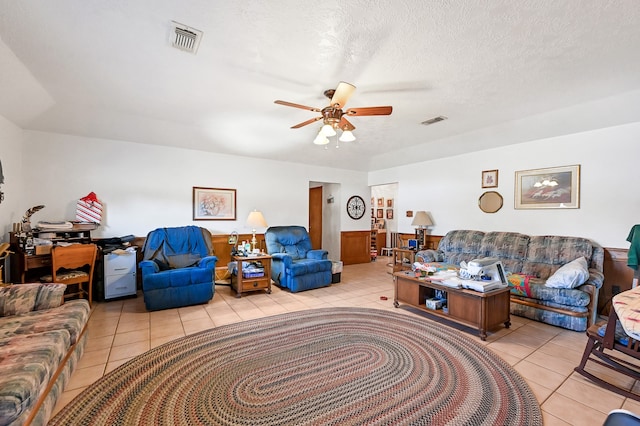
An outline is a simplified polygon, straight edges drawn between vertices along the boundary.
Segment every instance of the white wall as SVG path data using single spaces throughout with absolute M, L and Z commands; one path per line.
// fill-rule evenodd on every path
M 20 221 L 26 209 L 23 210 L 21 201 L 24 193 L 23 184 L 23 153 L 22 149 L 23 137 L 23 131 L 0 115 L 0 157 L 4 178 L 4 184 L 0 185 L 0 189 L 5 193 L 5 199 L 0 205 L 0 242 L 8 242 L 8 232 L 11 231 L 12 223 Z
M 340 183 L 340 190 L 335 199 L 337 205 L 344 206 L 349 196 L 357 194 L 368 200 L 367 173 L 224 155 L 174 148 L 29 131 L 25 131 L 25 166 L 24 181 L 25 195 L 21 208 L 26 209 L 33 205 L 45 204 L 46 208 L 34 215 L 34 221 L 74 219 L 76 200 L 94 191 L 105 205 L 103 224 L 93 235 L 100 237 L 131 235 L 143 236 L 156 227 L 179 226 L 194 224 L 205 227 L 213 233 L 250 232 L 250 228 L 244 225 L 250 210 L 257 209 L 262 211 L 269 225 L 297 225 L 308 226 L 308 190 L 311 181 Z M 194 186 L 237 189 L 237 221 L 192 221 L 192 190 Z M 355 222 L 348 218 L 345 209 L 340 209 L 340 230 L 369 230 L 368 217 Z
M 544 139 L 442 159 L 372 172 L 369 177 L 370 185 L 399 182 L 397 211 L 424 210 L 430 212 L 435 224 L 432 233 L 441 236 L 452 229 L 475 229 L 485 231 L 512 231 L 535 235 L 549 234 L 587 237 L 606 247 L 629 248 L 626 238 L 631 227 L 640 221 L 640 122 L 581 133 Z M 514 191 L 515 171 L 576 164 L 581 165 L 580 209 L 514 210 Z M 478 198 L 486 190 L 497 190 L 504 198 L 504 207 L 495 214 L 483 213 L 478 207 Z M 481 171 L 499 169 L 498 188 L 481 189 Z M 399 232 L 412 232 L 411 219 L 399 215 Z

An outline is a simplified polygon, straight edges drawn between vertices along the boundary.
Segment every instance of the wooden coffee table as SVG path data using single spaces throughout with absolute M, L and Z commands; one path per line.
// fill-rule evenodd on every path
M 506 328 L 510 328 L 510 291 L 508 287 L 483 293 L 467 289 L 452 288 L 431 281 L 427 278 L 417 278 L 414 271 L 402 271 L 393 273 L 394 285 L 394 306 L 399 307 L 401 302 L 419 309 L 431 315 L 449 320 L 478 330 L 481 339 L 486 341 L 487 331 L 504 324 Z M 446 292 L 447 296 L 447 311 L 440 309 L 428 309 L 425 303 L 426 299 L 435 297 L 435 290 Z

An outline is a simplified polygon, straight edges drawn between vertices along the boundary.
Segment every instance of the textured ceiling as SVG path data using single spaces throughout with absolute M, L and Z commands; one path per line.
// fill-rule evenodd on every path
M 481 1 L 425 0 L 303 2 L 298 0 L 179 1 L 175 0 L 0 0 L 0 115 L 27 129 L 154 144 L 360 170 L 369 170 L 490 147 L 495 145 L 528 141 L 534 133 L 516 132 L 501 140 L 487 131 L 530 117 L 640 90 L 640 6 L 637 0 L 495 0 Z M 342 80 L 358 86 L 347 107 L 393 105 L 392 116 L 351 118 L 358 141 L 323 148 L 312 144 L 319 122 L 295 130 L 289 127 L 313 117 L 317 113 L 273 104 L 276 99 L 322 108 L 328 103 L 322 91 L 334 87 Z M 196 55 L 169 47 L 171 20 L 202 30 L 204 35 Z M 591 117 L 583 123 L 557 121 L 551 126 L 556 134 L 616 123 L 596 123 Z M 419 123 L 440 114 L 450 119 L 428 127 Z

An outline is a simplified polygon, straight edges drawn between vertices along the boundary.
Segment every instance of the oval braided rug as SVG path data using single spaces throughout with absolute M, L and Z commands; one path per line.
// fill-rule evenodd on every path
M 346 424 L 519 425 L 542 425 L 542 416 L 536 398 L 522 377 L 508 364 L 490 351 L 457 331 L 417 316 L 399 312 L 359 308 L 333 308 L 310 310 L 273 316 L 215 328 L 169 342 L 135 358 L 103 377 L 80 394 L 51 421 L 50 425 L 138 425 L 295 425 Z

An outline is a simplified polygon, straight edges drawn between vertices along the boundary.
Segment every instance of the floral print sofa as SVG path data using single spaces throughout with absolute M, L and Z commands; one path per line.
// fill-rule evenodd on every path
M 74 300 L 63 303 L 63 294 L 66 286 L 62 284 L 18 284 L 0 287 L 0 425 L 46 424 L 50 417 L 57 401 L 83 352 L 86 341 L 86 327 L 90 312 L 88 300 Z
M 510 309 L 512 314 L 576 331 L 584 331 L 597 320 L 598 292 L 603 283 L 604 277 L 603 273 L 604 249 L 586 238 L 559 236 L 533 236 L 512 232 L 485 232 L 470 230 L 455 230 L 447 233 L 440 241 L 437 250 L 423 250 L 416 253 L 416 260 L 423 263 L 442 262 L 457 265 L 461 262 L 484 257 L 497 257 L 502 263 L 507 273 L 511 290 L 511 302 Z M 585 264 L 583 279 L 568 288 L 551 287 L 551 278 L 555 279 L 578 259 Z

